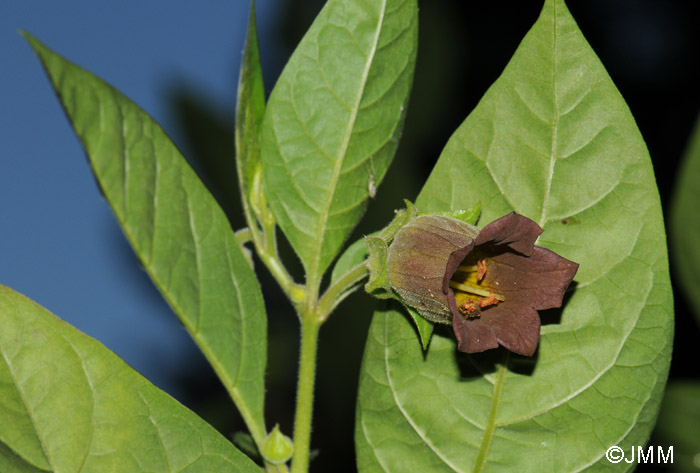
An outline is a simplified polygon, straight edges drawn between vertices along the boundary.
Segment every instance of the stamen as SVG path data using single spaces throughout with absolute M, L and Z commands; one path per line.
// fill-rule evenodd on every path
M 477 282 L 481 282 L 484 277 L 486 273 L 486 267 L 485 260 L 482 259 L 477 261 L 478 266 L 477 277 Z
M 484 308 L 493 305 L 497 305 L 499 301 L 495 296 L 493 292 L 492 290 L 487 298 L 481 300 L 480 303 L 480 308 Z
M 473 301 L 468 300 L 458 307 L 459 311 L 464 315 L 469 318 L 475 318 L 480 317 L 480 311 L 476 307 Z
M 499 301 L 505 301 L 505 297 L 487 290 L 468 284 L 461 283 L 451 280 L 450 279 L 449 285 L 451 288 L 459 290 L 467 293 L 476 295 L 484 297 L 492 297 Z

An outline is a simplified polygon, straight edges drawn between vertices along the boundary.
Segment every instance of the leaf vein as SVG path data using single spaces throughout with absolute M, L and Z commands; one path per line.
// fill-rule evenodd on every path
M 522 417 L 511 419 L 506 422 L 497 424 L 500 427 L 510 425 L 532 419 L 562 405 L 582 393 L 591 386 L 606 373 L 616 365 L 623 348 L 627 340 L 635 328 L 639 320 L 639 316 L 636 321 L 622 338 L 616 353 L 611 362 L 585 384 L 560 400 L 548 406 Z M 644 301 L 641 305 L 645 308 L 653 284 L 648 288 Z
M 187 214 L 189 230 L 192 237 L 192 243 L 195 259 L 195 275 L 197 282 L 197 307 L 196 320 L 194 328 L 194 333 L 197 334 L 200 332 L 200 327 L 202 316 L 202 278 L 200 250 L 197 234 L 193 217 L 193 212 L 191 200 L 188 194 L 186 194 Z
M 29 404 L 26 393 L 21 389 L 21 385 L 10 361 L 7 357 L 5 350 L 2 350 L 2 354 L 9 373 L 13 380 L 13 384 L 16 388 L 17 392 L 21 398 L 23 403 L 26 407 L 31 422 L 33 426 L 42 450 L 48 463 L 52 468 L 56 468 L 55 462 L 50 453 L 45 440 L 42 435 L 42 433 L 38 427 L 38 423 L 32 406 Z M 15 310 L 16 314 L 19 311 Z
M 448 460 L 424 434 L 403 407 L 397 395 L 397 392 L 393 384 L 389 361 L 389 353 L 388 349 L 389 343 L 388 339 L 389 333 L 388 313 L 385 314 L 384 331 L 384 367 L 386 374 L 389 388 L 395 403 L 402 415 L 419 437 L 439 459 L 451 468 L 456 472 L 466 473 Z

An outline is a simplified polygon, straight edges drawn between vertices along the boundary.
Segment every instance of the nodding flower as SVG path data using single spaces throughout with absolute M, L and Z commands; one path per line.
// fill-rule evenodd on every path
M 537 311 L 561 306 L 563 297 L 578 269 L 578 264 L 568 260 L 550 250 L 533 245 L 543 230 L 533 221 L 513 212 L 488 224 L 480 231 L 475 227 L 455 218 L 443 215 L 420 215 L 411 219 L 397 231 L 388 248 L 387 259 L 387 273 L 388 285 L 404 304 L 414 309 L 422 316 L 434 322 L 452 325 L 458 344 L 458 351 L 474 353 L 502 346 L 515 353 L 530 356 L 534 354 L 540 339 L 540 319 Z

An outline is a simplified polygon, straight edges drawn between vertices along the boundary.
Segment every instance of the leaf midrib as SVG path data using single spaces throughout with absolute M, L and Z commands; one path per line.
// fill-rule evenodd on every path
M 320 274 L 318 274 L 321 261 L 323 257 L 323 244 L 327 226 L 328 219 L 342 168 L 358 114 L 360 109 L 360 103 L 364 94 L 370 70 L 373 64 L 373 59 L 376 53 L 378 44 L 382 29 L 386 11 L 387 0 L 383 0 L 378 24 L 373 42 L 371 51 L 367 58 L 366 65 L 362 77 L 361 86 L 358 91 L 353 108 L 340 151 L 336 160 L 327 194 L 322 210 L 319 214 L 319 223 L 316 234 L 316 240 L 319 244 L 318 252 L 314 250 L 308 276 L 309 280 L 316 284 L 320 282 Z
M 558 35 L 557 26 L 557 3 L 555 0 L 552 6 L 553 24 L 552 35 L 553 37 L 552 42 L 553 46 L 552 51 L 553 55 L 552 62 L 552 93 L 554 109 L 554 117 L 552 123 L 552 136 L 550 152 L 550 161 L 543 201 L 541 214 L 538 226 L 543 227 L 547 221 L 547 209 L 549 201 L 554 171 L 554 167 L 556 162 L 555 152 L 557 144 L 557 133 L 560 116 L 559 107 L 557 101 L 557 41 Z
M 557 100 L 556 84 L 557 78 L 557 48 L 558 28 L 557 1 L 552 1 L 552 94 L 554 109 L 554 116 L 552 122 L 552 136 L 550 152 L 550 161 L 539 224 L 542 228 L 547 221 L 547 211 L 556 159 L 555 154 L 557 132 L 560 116 Z M 482 441 L 478 451 L 473 473 L 480 473 L 484 465 L 496 425 L 496 418 L 507 369 L 508 354 L 505 358 L 503 364 L 499 366 L 498 376 L 494 385 L 493 397 Z
M 486 460 L 486 456 L 496 427 L 496 418 L 499 404 L 505 379 L 505 375 L 509 358 L 509 354 L 507 352 L 502 363 L 499 367 L 496 381 L 494 384 L 494 391 L 484 432 L 472 473 L 477 473 L 481 472 Z

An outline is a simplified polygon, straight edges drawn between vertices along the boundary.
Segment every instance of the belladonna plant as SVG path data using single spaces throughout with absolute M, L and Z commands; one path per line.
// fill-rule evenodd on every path
M 418 4 L 416 0 L 328 0 L 266 97 L 252 11 L 239 83 L 235 135 L 238 183 L 246 226 L 233 229 L 225 213 L 161 127 L 141 108 L 105 82 L 28 36 L 87 154 L 97 182 L 142 265 L 222 381 L 249 434 L 233 436 L 250 458 L 204 421 L 147 382 L 106 349 L 19 294 L 0 285 L 0 440 L 0 471 L 148 471 L 308 473 L 312 449 L 321 448 L 318 470 L 338 470 L 322 441 L 349 443 L 338 428 L 316 430 L 317 445 L 311 439 L 319 332 L 337 306 L 367 278 L 365 289 L 375 297 L 400 299 L 413 322 L 392 305 L 378 305 L 371 319 L 359 376 L 354 440 L 358 472 L 571 471 L 611 469 L 605 453 L 613 444 L 627 451 L 646 442 L 656 420 L 671 357 L 674 313 L 661 208 L 649 155 L 629 109 L 561 0 L 546 0 L 542 13 L 499 78 L 448 141 L 413 205 L 401 210 L 383 230 L 346 246 L 370 199 L 385 200 L 381 186 L 401 139 L 418 47 Z M 275 386 L 265 382 L 269 368 L 268 311 L 278 311 L 278 302 L 266 305 L 258 273 L 268 272 L 287 296 L 301 327 L 293 432 L 267 408 Z M 278 242 L 291 247 L 303 268 L 303 277 L 290 272 L 289 259 L 278 251 Z M 536 356 L 531 373 L 516 369 L 510 352 Z M 563 306 L 558 322 L 540 327 L 539 310 Z M 334 370 L 334 382 L 353 375 L 336 367 L 335 350 L 319 353 Z M 435 322 L 453 326 L 455 335 L 429 337 Z M 562 301 L 575 274 L 577 286 Z M 470 355 L 501 346 L 488 356 Z M 480 202 L 484 208 L 459 212 Z
M 521 215 L 510 213 L 488 224 L 480 231 L 474 226 L 450 215 L 419 215 L 409 206 L 408 218 L 402 213 L 383 236 L 370 238 L 370 248 L 374 248 L 375 281 L 380 277 L 376 273 L 383 273 L 382 263 L 387 264 L 383 289 L 430 321 L 452 325 L 458 344 L 458 351 L 474 353 L 502 346 L 515 353 L 530 356 L 535 352 L 540 338 L 540 319 L 537 311 L 561 306 L 563 297 L 578 269 L 578 264 L 561 257 L 554 252 L 534 245 L 542 230 L 535 222 Z M 376 289 L 371 283 L 367 288 L 371 292 Z

